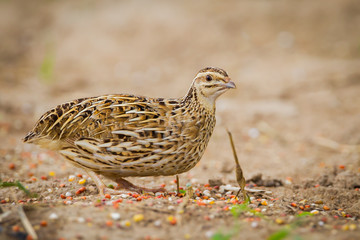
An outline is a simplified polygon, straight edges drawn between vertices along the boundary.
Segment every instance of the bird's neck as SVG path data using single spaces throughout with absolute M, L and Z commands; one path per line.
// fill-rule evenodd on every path
M 182 99 L 182 103 L 190 107 L 194 107 L 198 108 L 200 107 L 204 109 L 208 112 L 210 113 L 214 113 L 215 111 L 215 99 L 210 99 L 206 97 L 202 94 L 200 93 L 192 86 L 187 93 Z

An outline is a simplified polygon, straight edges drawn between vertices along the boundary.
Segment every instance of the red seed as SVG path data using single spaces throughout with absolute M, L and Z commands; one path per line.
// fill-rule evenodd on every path
M 40 224 L 42 227 L 46 227 L 47 226 L 47 222 L 43 220 L 43 221 L 40 222 Z
M 63 194 L 62 194 L 59 196 L 63 199 L 66 199 L 66 196 Z
M 31 235 L 27 235 L 26 240 L 33 240 L 33 237 Z
M 325 205 L 324 207 L 323 205 L 323 209 L 327 211 L 331 209 L 329 207 Z
M 45 176 L 41 176 L 42 181 L 43 180 L 47 180 L 47 177 Z
M 59 187 L 63 188 L 64 186 L 65 188 L 65 184 L 60 184 Z
M 14 163 L 10 163 L 9 165 L 9 169 L 13 170 L 14 168 L 15 170 L 15 164 Z
M 204 216 L 204 220 L 209 221 L 211 220 L 209 216 Z
M 345 169 L 345 165 L 339 165 L 340 170 L 341 169 Z
M 165 184 L 161 184 L 160 186 L 161 188 L 165 188 L 166 185 Z
M 291 202 L 291 206 L 296 207 L 297 207 L 297 204 L 293 202 L 292 204 Z
M 12 229 L 14 232 L 18 232 L 20 229 L 21 228 L 17 225 L 14 225 L 12 228 Z
M 106 220 L 106 225 L 110 227 L 113 226 L 113 222 L 109 220 L 107 222 Z
M 77 177 L 82 178 L 82 174 L 77 174 Z
M 105 198 L 110 199 L 111 199 L 111 195 L 109 194 L 105 194 Z

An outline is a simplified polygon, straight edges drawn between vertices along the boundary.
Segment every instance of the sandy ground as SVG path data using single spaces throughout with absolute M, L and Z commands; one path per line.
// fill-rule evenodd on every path
M 30 198 L 17 188 L 0 188 L 1 209 L 6 215 L 0 215 L 0 239 L 26 239 L 27 234 L 17 212 L 18 206 L 23 206 L 26 214 L 40 239 L 265 239 L 278 234 L 277 238 L 300 239 L 360 239 L 360 160 L 359 155 L 360 133 L 360 6 L 356 0 L 317 2 L 309 1 L 263 1 L 170 1 L 100 1 L 0 1 L 0 156 L 2 181 L 20 181 L 38 198 Z M 175 195 L 174 177 L 136 178 L 130 180 L 139 185 L 154 187 L 164 184 L 169 193 L 160 196 L 144 195 L 112 196 L 112 199 L 99 199 L 94 183 L 79 170 L 67 164 L 55 153 L 24 144 L 21 140 L 43 112 L 63 102 L 82 97 L 114 93 L 129 93 L 158 97 L 178 97 L 184 95 L 197 71 L 206 66 L 217 66 L 225 69 L 239 87 L 219 98 L 217 106 L 217 125 L 206 152 L 201 161 L 194 169 L 180 176 L 181 187 L 191 183 L 195 191 L 195 199 Z M 246 209 L 239 210 L 242 199 L 233 198 L 236 192 L 220 191 L 226 185 L 236 186 L 233 158 L 226 129 L 232 132 L 241 164 L 249 187 L 265 189 L 267 193 L 251 194 L 252 202 Z M 82 185 L 87 189 L 83 193 L 75 194 Z M 216 184 L 208 185 L 209 180 L 221 180 Z M 84 186 L 77 182 L 83 178 L 87 180 Z M 263 182 L 253 177 L 261 173 Z M 311 216 L 301 216 L 303 212 L 312 212 Z M 69 175 L 75 175 L 75 180 L 69 181 Z M 67 193 L 72 197 L 61 199 Z

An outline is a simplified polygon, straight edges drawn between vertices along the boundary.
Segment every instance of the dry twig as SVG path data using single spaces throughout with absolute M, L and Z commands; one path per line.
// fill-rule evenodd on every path
M 37 240 L 38 238 L 38 237 L 35 231 L 27 217 L 24 211 L 22 206 L 20 205 L 18 208 L 18 213 L 21 221 L 26 231 L 32 238 L 32 239 Z
M 245 201 L 249 201 L 249 197 L 246 192 L 245 187 L 246 181 L 243 175 L 243 172 L 239 163 L 233 140 L 231 132 L 228 129 L 227 132 L 229 136 L 230 141 L 234 157 L 236 166 L 236 178 L 240 188 L 236 196 L 238 196 L 240 192 L 240 190 L 242 191 L 243 195 Z

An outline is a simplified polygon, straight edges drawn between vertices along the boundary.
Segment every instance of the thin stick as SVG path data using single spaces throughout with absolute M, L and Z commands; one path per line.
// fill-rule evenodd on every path
M 38 238 L 38 237 L 35 231 L 27 217 L 24 211 L 22 206 L 20 205 L 18 208 L 18 213 L 20 217 L 22 223 L 26 231 L 32 238 L 32 239 L 37 240 Z
M 245 201 L 249 201 L 249 197 L 246 192 L 245 187 L 246 181 L 243 175 L 243 172 L 239 163 L 233 140 L 231 132 L 228 129 L 227 132 L 229 136 L 230 141 L 234 157 L 236 166 L 236 179 L 240 187 L 240 188 L 237 194 L 236 193 L 236 198 L 239 194 L 241 190 Z

